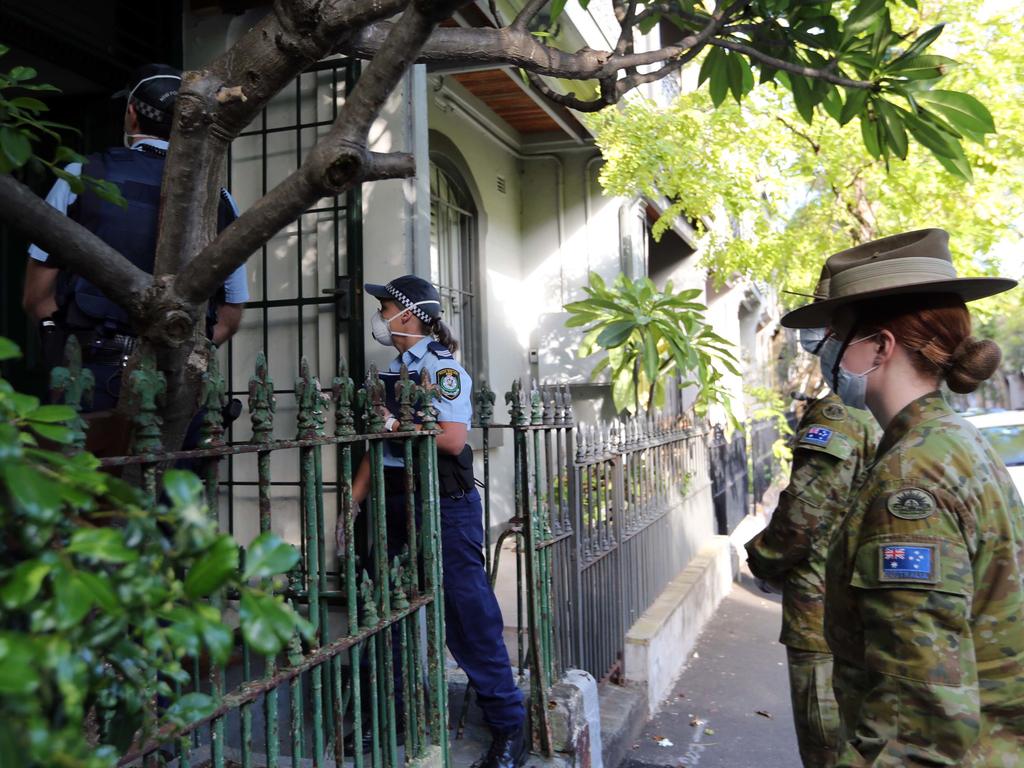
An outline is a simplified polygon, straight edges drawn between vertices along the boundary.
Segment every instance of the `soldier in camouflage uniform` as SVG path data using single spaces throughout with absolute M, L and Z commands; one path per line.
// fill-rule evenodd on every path
M 840 710 L 843 743 L 837 764 L 842 768 L 857 766 L 960 766 L 1002 768 L 1024 765 L 1024 508 L 1003 465 L 979 432 L 950 409 L 937 388 L 943 379 L 955 392 L 969 392 L 998 368 L 998 346 L 970 337 L 970 321 L 963 302 L 1012 288 L 1014 280 L 955 277 L 944 231 L 926 230 L 891 237 L 833 255 L 826 263 L 831 275 L 829 300 L 797 309 L 782 320 L 788 327 L 832 326 L 831 350 L 822 350 L 823 361 L 833 360 L 839 393 L 847 405 L 865 401 L 885 430 L 874 461 L 856 487 L 848 511 L 830 543 L 827 559 L 825 630 L 835 659 L 834 684 Z
M 847 506 L 853 482 L 872 459 L 879 432 L 873 417 L 865 411 L 845 408 L 837 396 L 832 393 L 811 403 L 796 429 L 790 479 L 766 529 L 747 543 L 748 565 L 756 577 L 783 585 L 783 615 L 780 642 L 786 646 L 792 705 L 800 753 L 805 768 L 831 768 L 835 763 L 840 718 L 832 687 L 832 657 L 824 637 L 825 557 L 831 535 Z

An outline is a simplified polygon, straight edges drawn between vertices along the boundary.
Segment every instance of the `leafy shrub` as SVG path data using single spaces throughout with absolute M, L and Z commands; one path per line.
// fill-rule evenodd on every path
M 67 406 L 41 405 L 37 399 L 17 392 L 0 377 L 0 741 L 0 765 L 27 768 L 96 768 L 113 766 L 131 745 L 143 742 L 165 723 L 183 725 L 212 711 L 214 698 L 199 692 L 175 696 L 176 683 L 188 684 L 184 660 L 205 655 L 216 665 L 227 662 L 236 640 L 219 607 L 226 588 L 241 601 L 242 635 L 260 653 L 276 653 L 297 629 L 308 634 L 309 625 L 272 592 L 270 578 L 294 567 L 300 555 L 273 534 L 263 534 L 247 548 L 244 571 L 240 567 L 240 549 L 231 537 L 220 533 L 205 504 L 201 483 L 191 472 L 169 471 L 163 476 L 163 502 L 149 509 L 139 490 L 100 469 L 99 460 L 89 453 L 64 454 L 42 447 L 38 438 L 68 444 L 75 413 Z M 16 345 L 0 337 L 0 361 L 19 355 Z

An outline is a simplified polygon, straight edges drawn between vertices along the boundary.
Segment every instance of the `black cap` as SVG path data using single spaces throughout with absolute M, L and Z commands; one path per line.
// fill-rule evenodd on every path
M 399 305 L 409 310 L 424 323 L 430 324 L 441 317 L 440 297 L 436 288 L 429 281 L 414 275 L 404 275 L 393 280 L 385 285 L 373 284 L 365 284 L 366 292 L 379 299 L 388 299 L 396 301 Z
M 121 98 L 128 97 L 140 115 L 160 124 L 171 125 L 177 93 L 180 87 L 182 71 L 168 65 L 155 63 L 141 66 L 134 71 L 126 87 L 114 94 L 112 98 Z

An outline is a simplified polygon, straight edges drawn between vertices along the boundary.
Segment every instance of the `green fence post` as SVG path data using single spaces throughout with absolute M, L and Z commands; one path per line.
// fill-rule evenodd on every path
M 304 583 L 308 604 L 308 618 L 314 629 L 313 649 L 319 648 L 324 641 L 325 606 L 321 606 L 323 551 L 321 540 L 323 510 L 322 501 L 322 482 L 319 446 L 303 446 L 300 450 L 301 505 L 304 523 L 305 553 Z M 294 383 L 298 410 L 296 440 L 313 440 L 323 436 L 325 419 L 323 410 L 324 400 L 319 382 L 310 372 L 308 360 L 304 356 L 300 363 L 300 374 Z M 316 768 L 322 768 L 325 748 L 324 665 L 318 665 L 310 671 L 313 714 L 313 757 Z M 297 757 L 293 755 L 293 764 Z
M 339 518 L 337 522 L 343 533 L 335 538 L 343 544 L 343 551 L 336 551 L 339 579 L 344 587 L 343 593 L 347 614 L 350 637 L 359 633 L 359 617 L 357 599 L 356 562 L 354 543 L 354 513 L 352 493 L 352 443 L 347 440 L 339 443 L 340 457 L 338 484 L 338 500 Z M 344 359 L 339 359 L 338 374 L 333 380 L 332 389 L 335 406 L 335 437 L 349 438 L 356 434 L 353 415 L 354 384 L 348 373 Z M 363 756 L 361 747 L 362 731 L 362 703 L 360 673 L 361 645 L 357 644 L 350 649 L 350 683 L 355 749 L 353 756 L 356 768 L 362 768 Z M 342 660 L 339 655 L 332 660 L 335 685 L 335 761 L 340 767 L 344 762 L 344 708 L 341 682 Z
M 94 392 L 95 379 L 91 370 L 82 367 L 82 356 L 80 343 L 75 335 L 70 335 L 66 343 L 64 358 L 65 365 L 53 368 L 50 374 L 50 389 L 68 406 L 73 408 L 76 413 L 75 418 L 66 423 L 71 431 L 71 441 L 64 446 L 63 451 L 68 454 L 79 452 L 85 450 L 87 423 L 81 414 L 82 407 L 87 404 L 91 404 Z
M 148 351 L 143 351 L 137 368 L 129 375 L 129 389 L 130 395 L 138 406 L 134 419 L 132 446 L 132 453 L 136 455 L 147 455 L 159 453 L 162 449 L 161 436 L 162 419 L 158 412 L 158 401 L 166 391 L 165 376 L 157 369 L 154 356 Z M 143 478 L 142 487 L 150 506 L 154 505 L 157 497 L 156 484 L 157 466 L 156 462 L 148 462 L 142 466 Z
M 430 434 L 419 439 L 419 458 L 423 551 L 425 578 L 424 590 L 432 598 L 427 610 L 428 660 L 428 677 L 430 688 L 430 716 L 432 741 L 441 751 L 444 766 L 450 766 L 448 730 L 447 682 L 444 663 L 445 653 L 445 634 L 441 548 L 439 495 L 437 483 L 437 453 L 435 436 Z M 437 428 L 437 412 L 432 403 L 436 393 L 432 387 L 424 387 L 418 392 L 423 431 L 431 432 Z

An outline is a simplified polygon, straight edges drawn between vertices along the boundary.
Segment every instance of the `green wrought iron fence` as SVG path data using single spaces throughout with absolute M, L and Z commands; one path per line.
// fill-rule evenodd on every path
M 510 550 L 516 560 L 517 585 L 515 622 L 519 670 L 530 682 L 530 708 L 535 750 L 550 752 L 550 733 L 547 717 L 547 691 L 552 682 L 568 668 L 586 669 L 599 679 L 614 678 L 620 673 L 626 632 L 695 553 L 694 546 L 702 538 L 697 529 L 713 532 L 707 430 L 696 426 L 692 415 L 677 409 L 641 419 L 590 426 L 576 424 L 569 390 L 561 387 L 531 387 L 527 393 L 517 380 L 504 398 L 509 408 L 509 423 L 493 423 L 494 394 L 484 384 L 477 393 L 477 422 L 486 449 L 494 429 L 512 432 L 513 467 L 495 466 L 484 452 L 485 515 L 489 531 L 491 510 L 488 493 L 498 474 L 511 470 L 514 493 L 513 516 L 493 547 L 492 580 L 497 575 L 502 553 Z
M 717 533 L 723 535 L 731 533 L 739 522 L 748 514 L 750 508 L 748 455 L 747 450 L 747 433 L 743 430 L 737 430 L 729 437 L 721 425 L 716 425 L 713 430 L 709 448 L 711 456 L 711 476 Z
M 413 425 L 413 410 L 421 413 L 422 430 L 383 434 L 384 386 L 372 368 L 365 385 L 357 390 L 342 366 L 326 393 L 303 359 L 295 385 L 297 420 L 293 439 L 274 439 L 275 397 L 264 354 L 260 353 L 248 388 L 252 438 L 248 443 L 226 444 L 219 414 L 227 399 L 225 383 L 213 360 L 203 382 L 202 404 L 205 410 L 199 449 L 166 453 L 161 449 L 158 404 L 164 381 L 148 356 L 129 377 L 130 396 L 140 405 L 133 424 L 132 455 L 103 458 L 102 463 L 113 471 L 137 471 L 146 492 L 155 500 L 160 468 L 187 461 L 204 480 L 211 509 L 217 509 L 218 466 L 225 456 L 256 456 L 259 500 L 244 513 L 257 520 L 260 533 L 276 527 L 271 458 L 284 456 L 298 465 L 301 522 L 294 542 L 301 550 L 300 562 L 279 589 L 313 627 L 308 641 L 292 635 L 286 654 L 265 656 L 235 632 L 233 661 L 221 669 L 194 658 L 191 683 L 180 691 L 213 693 L 218 703 L 215 712 L 178 731 L 166 726 L 154 741 L 136 746 L 120 763 L 153 766 L 175 759 L 179 767 L 340 766 L 383 768 L 430 758 L 435 764 L 448 765 L 447 697 L 436 459 L 436 420 L 430 392 L 412 383 L 404 370 L 397 387 L 403 425 Z M 389 549 L 383 473 L 384 436 L 400 445 L 407 463 L 406 549 L 396 553 Z M 353 448 L 365 444 L 371 470 L 371 491 L 363 513 L 368 519 L 369 543 L 361 552 L 357 547 L 354 525 L 358 507 L 352 502 Z M 333 490 L 345 534 L 342 552 L 337 552 L 326 534 L 322 450 L 337 445 L 340 473 Z M 231 594 L 221 594 L 211 602 L 227 616 L 247 612 L 246 604 L 236 605 Z M 72 341 L 68 368 L 60 373 L 66 383 L 80 378 L 80 355 Z M 327 405 L 335 409 L 333 434 L 327 433 Z M 264 621 L 268 632 L 278 631 L 272 617 L 249 617 Z M 336 556 L 340 566 L 335 576 L 327 566 Z M 368 733 L 371 747 L 364 755 L 362 733 Z

